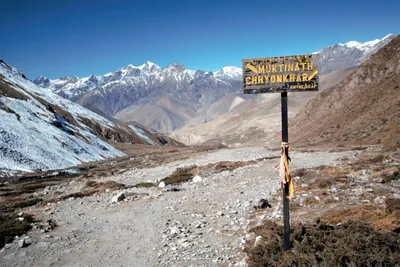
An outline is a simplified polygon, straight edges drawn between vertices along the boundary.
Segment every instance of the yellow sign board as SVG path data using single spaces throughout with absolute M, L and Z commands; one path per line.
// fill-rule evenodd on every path
M 275 57 L 269 58 L 261 58 L 243 59 L 242 63 L 243 73 L 243 87 L 244 93 L 252 94 L 253 93 L 264 93 L 286 91 L 318 91 L 318 72 L 316 55 L 298 55 L 296 56 Z

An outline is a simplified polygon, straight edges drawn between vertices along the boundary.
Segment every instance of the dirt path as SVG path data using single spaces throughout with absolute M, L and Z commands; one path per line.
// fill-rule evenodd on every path
M 34 229 L 29 234 L 33 242 L 27 248 L 18 248 L 18 239 L 0 253 L 0 266 L 161 266 L 216 266 L 222 263 L 241 264 L 241 241 L 245 237 L 250 217 L 253 212 L 253 205 L 261 198 L 268 198 L 280 188 L 275 167 L 279 159 L 271 159 L 229 171 L 218 173 L 213 172 L 203 173 L 199 182 L 189 182 L 181 184 L 178 192 L 164 192 L 157 188 L 135 188 L 105 193 L 98 196 L 86 197 L 82 199 L 72 199 L 37 208 L 42 220 L 51 219 L 57 221 L 58 227 L 49 233 L 43 233 Z M 112 180 L 129 185 L 149 181 L 155 182 L 172 173 L 176 168 L 195 164 L 199 166 L 222 161 L 247 161 L 266 157 L 279 156 L 279 151 L 272 152 L 262 148 L 238 148 L 217 151 L 190 159 L 178 161 L 147 169 L 131 169 L 124 173 L 104 178 L 101 180 Z M 292 167 L 303 168 L 339 164 L 339 158 L 352 156 L 358 152 L 339 152 L 335 153 L 321 152 L 310 153 L 292 152 Z M 121 191 L 128 195 L 124 202 L 112 203 L 111 199 Z M 280 210 L 272 208 L 273 212 L 280 216 Z M 75 187 L 82 186 L 76 181 Z

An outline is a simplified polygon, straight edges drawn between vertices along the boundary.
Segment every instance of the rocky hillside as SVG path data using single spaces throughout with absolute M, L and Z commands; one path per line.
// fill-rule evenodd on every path
M 360 66 L 341 83 L 317 95 L 299 114 L 296 118 L 291 121 L 290 138 L 296 146 L 332 144 L 338 146 L 353 144 L 375 144 L 382 143 L 388 146 L 399 147 L 400 141 L 400 37 L 398 36 Z
M 99 160 L 111 157 L 123 156 L 124 154 L 109 144 L 111 143 L 122 142 L 155 145 L 161 145 L 165 140 L 151 134 L 146 130 L 137 125 L 131 125 L 123 126 L 104 118 L 93 112 L 77 104 L 63 98 L 42 87 L 38 86 L 25 78 L 18 70 L 0 60 L 0 116 L 1 120 L 0 127 L 0 176 L 19 171 L 27 171 L 63 168 L 69 166 L 73 166 L 83 162 Z

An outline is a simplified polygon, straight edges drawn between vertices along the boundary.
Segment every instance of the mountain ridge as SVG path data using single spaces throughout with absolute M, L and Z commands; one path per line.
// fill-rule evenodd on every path
M 138 66 L 129 65 L 101 76 L 92 75 L 84 78 L 80 78 L 73 76 L 52 80 L 42 77 L 36 78 L 35 83 L 45 87 L 66 98 L 76 102 L 86 107 L 90 107 L 108 116 L 117 118 L 125 122 L 135 121 L 164 134 L 169 134 L 176 129 L 190 123 L 216 118 L 211 114 L 206 118 L 203 111 L 228 94 L 242 93 L 242 70 L 234 66 L 227 66 L 215 72 L 210 72 L 186 69 L 183 65 L 175 62 L 166 67 L 162 68 L 150 61 Z M 323 48 L 318 52 L 320 74 L 322 75 L 356 66 L 365 60 L 392 39 L 394 35 L 388 35 L 383 38 L 363 43 L 352 41 L 345 44 L 337 44 Z M 183 109 L 171 109 L 167 107 L 158 107 L 158 100 L 166 98 L 191 105 L 194 112 Z M 151 117 L 146 119 L 141 115 L 145 109 L 149 111 L 153 106 L 158 112 L 147 112 Z M 134 112 L 138 112 L 135 116 Z
M 111 76 L 113 72 L 121 70 L 122 71 L 129 69 L 138 69 L 149 73 L 162 69 L 166 69 L 171 67 L 178 66 L 186 69 L 183 65 L 176 62 L 171 63 L 168 67 L 162 68 L 158 65 L 150 61 L 147 61 L 140 66 L 136 66 L 129 64 L 106 74 L 97 76 L 92 74 L 86 77 L 80 78 L 76 76 L 64 76 L 57 79 L 50 79 L 43 76 L 39 76 L 33 80 L 36 83 L 40 83 L 44 80 L 55 81 L 62 79 L 67 79 L 69 78 L 87 80 L 91 77 L 98 77 Z M 396 36 L 390 33 L 385 36 L 381 39 L 377 39 L 369 41 L 364 42 L 360 42 L 352 40 L 345 43 L 338 43 L 333 45 L 327 46 L 322 49 L 312 53 L 313 54 L 317 54 L 321 53 L 325 49 L 333 48 L 337 46 L 343 46 L 349 48 L 355 48 L 363 51 L 367 53 L 371 51 L 377 44 L 382 43 L 387 43 L 391 41 Z M 235 76 L 235 74 L 241 73 L 241 68 L 236 66 L 225 66 L 219 70 L 212 72 L 214 71 L 197 70 L 198 71 L 204 71 L 204 72 L 217 74 L 218 73 L 229 73 L 229 75 Z M 192 72 L 196 72 L 196 70 L 187 69 Z
M 166 141 L 161 137 L 153 135 L 142 127 L 133 124 L 127 125 L 118 124 L 116 120 L 111 121 L 77 104 L 57 95 L 50 90 L 39 86 L 31 82 L 20 72 L 0 59 L 0 113 L 2 120 L 0 127 L 0 176 L 12 174 L 18 171 L 28 172 L 38 170 L 58 169 L 77 165 L 84 162 L 100 160 L 108 158 L 124 156 L 124 154 L 109 143 L 123 143 L 146 144 L 156 146 L 163 145 Z
M 318 95 L 306 105 L 291 122 L 290 133 L 292 141 L 297 146 L 318 146 L 331 145 L 335 146 L 384 144 L 385 146 L 398 147 L 400 143 L 400 115 L 400 77 L 400 36 L 398 36 L 363 63 L 339 84 L 328 89 Z

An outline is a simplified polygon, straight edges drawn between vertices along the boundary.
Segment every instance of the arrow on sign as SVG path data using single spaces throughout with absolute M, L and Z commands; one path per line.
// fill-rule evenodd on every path
M 248 64 L 247 62 L 246 67 L 256 73 L 258 73 L 257 68 L 253 66 L 249 63 Z
M 308 78 L 309 82 L 318 72 L 318 70 L 314 70 L 314 71 Z

